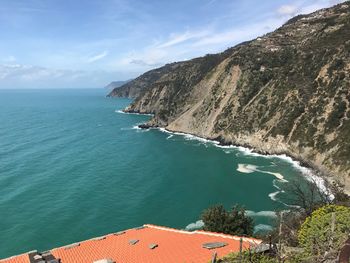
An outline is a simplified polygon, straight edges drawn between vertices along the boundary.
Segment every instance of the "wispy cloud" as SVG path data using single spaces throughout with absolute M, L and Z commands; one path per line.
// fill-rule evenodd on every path
M 299 11 L 297 6 L 293 5 L 283 5 L 278 8 L 277 13 L 284 16 L 285 15 L 292 16 L 294 15 Z
M 169 47 L 183 43 L 190 40 L 200 38 L 206 36 L 210 33 L 208 30 L 200 30 L 202 31 L 194 32 L 186 31 L 186 32 L 179 34 L 171 34 L 170 38 L 165 42 L 156 46 L 159 48 L 164 48 Z
M 315 0 L 313 1 L 305 1 L 303 2 L 299 1 L 295 1 L 290 4 L 280 6 L 277 10 L 277 14 L 283 17 L 287 17 L 289 18 L 294 16 L 298 14 L 308 14 L 320 9 L 329 7 L 333 5 L 341 3 L 347 1 L 345 0 Z
M 109 80 L 114 78 L 112 77 L 119 74 L 117 72 L 95 71 L 72 70 L 62 69 L 55 69 L 31 65 L 13 64 L 0 64 L 0 88 L 28 88 L 32 87 L 39 88 L 55 88 L 70 87 L 74 88 L 89 87 L 103 87 Z
M 63 77 L 70 78 L 78 73 L 82 73 L 80 71 L 64 70 L 51 69 L 43 67 L 35 66 L 31 65 L 13 64 L 2 64 L 0 67 L 0 80 L 14 80 L 33 81 L 47 79 L 54 80 Z
M 246 40 L 250 40 L 278 27 L 283 23 L 281 19 L 268 19 L 263 22 L 259 23 L 255 23 L 238 28 L 234 28 L 221 32 L 216 32 L 214 31 L 192 43 L 192 48 L 205 47 L 211 50 L 215 47 L 220 49 L 224 49 L 235 45 Z
M 108 55 L 108 51 L 103 51 L 102 53 L 89 57 L 87 60 L 88 63 L 92 63 L 100 60 L 104 58 Z
M 282 5 L 259 21 L 252 23 L 248 23 L 239 26 L 233 25 L 225 30 L 218 26 L 208 26 L 194 30 L 187 29 L 183 32 L 171 33 L 167 39 L 154 43 L 136 51 L 126 53 L 122 58 L 115 62 L 115 64 L 123 67 L 130 68 L 136 67 L 140 70 L 146 70 L 166 63 L 183 60 L 208 53 L 220 52 L 241 42 L 253 39 L 264 34 L 272 31 L 282 25 L 286 20 L 295 15 L 301 13 L 309 13 L 321 8 L 330 6 L 335 2 L 344 2 L 337 0 L 315 0 L 311 3 L 307 1 L 297 0 L 286 5 Z
M 141 65 L 139 66 L 153 67 L 160 66 L 163 64 L 159 62 L 158 63 L 156 62 L 150 62 L 140 59 L 132 59 L 131 61 L 130 59 L 130 64 Z
M 203 55 L 207 53 L 220 52 L 243 41 L 252 39 L 280 26 L 285 21 L 281 18 L 276 19 L 270 19 L 266 20 L 262 23 L 256 24 L 252 24 L 238 28 L 234 28 L 224 31 L 220 31 L 216 28 L 210 28 L 199 29 L 196 31 L 191 31 L 187 30 L 182 33 L 174 33 L 169 36 L 170 37 L 162 42 L 158 41 L 154 44 L 145 47 L 145 48 L 125 54 L 122 59 L 116 61 L 116 65 L 123 65 L 123 67 L 137 66 L 141 70 L 146 70 L 153 67 L 159 66 L 166 63 L 183 60 L 193 57 Z
M 196 0 L 192 1 L 178 0 L 172 2 L 162 1 L 152 1 L 148 2 L 125 0 L 107 0 L 102 6 L 95 1 L 88 1 L 82 9 L 73 1 L 61 0 L 67 4 L 58 5 L 53 1 L 29 0 L 3 0 L 0 9 L 0 30 L 4 35 L 0 45 L 0 87 L 13 83 L 40 83 L 45 81 L 65 84 L 69 80 L 80 80 L 85 83 L 90 79 L 98 78 L 102 86 L 108 81 L 132 78 L 148 70 L 167 63 L 189 59 L 209 53 L 220 52 L 241 42 L 249 40 L 274 30 L 294 15 L 311 12 L 344 1 L 340 0 L 304 0 L 266 1 L 262 3 L 256 0 L 239 1 L 225 0 Z M 43 67 L 30 66 L 35 64 Z

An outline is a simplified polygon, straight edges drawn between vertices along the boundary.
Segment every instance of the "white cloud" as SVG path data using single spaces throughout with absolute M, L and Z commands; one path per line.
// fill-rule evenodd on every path
M 166 61 L 169 59 L 169 54 L 166 48 L 158 48 L 153 46 L 149 46 L 142 50 L 138 51 L 133 51 L 126 54 L 124 56 L 122 59 L 116 61 L 116 66 L 119 67 L 126 67 L 130 66 L 142 68 L 149 68 L 161 65 Z
M 0 64 L 0 88 L 58 88 L 65 87 L 63 88 L 78 87 L 102 87 L 112 80 L 123 74 L 117 72 L 97 71 L 83 71 L 77 70 L 55 69 L 36 66 L 32 65 L 12 64 Z M 124 77 L 120 77 L 121 80 L 129 78 L 129 75 Z
M 50 69 L 31 65 L 11 64 L 2 64 L 0 67 L 0 80 L 14 80 L 33 81 L 38 80 L 49 79 L 53 80 L 65 76 L 67 77 L 75 71 L 64 70 Z
M 302 13 L 309 13 L 321 8 L 328 7 L 337 2 L 342 2 L 338 0 L 315 0 L 311 1 L 301 0 L 292 0 L 290 4 L 286 5 L 282 5 L 273 12 L 265 14 L 264 18 L 259 21 L 238 26 L 234 24 L 230 27 L 223 27 L 213 23 L 202 28 L 192 29 L 187 29 L 182 32 L 173 33 L 161 41 L 157 40 L 153 43 L 140 49 L 124 53 L 121 57 L 115 58 L 109 64 L 110 68 L 117 69 L 123 69 L 137 72 L 143 72 L 167 63 L 185 60 L 191 58 L 204 55 L 208 53 L 217 53 L 244 41 L 250 40 L 274 30 L 280 26 L 293 16 Z M 214 2 L 209 0 L 208 3 Z
M 279 7 L 277 11 L 278 14 L 283 15 L 293 16 L 294 15 L 298 12 L 298 7 L 294 5 L 284 5 L 280 7 Z
M 281 16 L 283 16 L 289 18 L 298 14 L 308 14 L 316 11 L 320 9 L 329 7 L 340 3 L 345 2 L 345 0 L 315 0 L 311 2 L 313 3 L 307 2 L 303 2 L 297 1 L 292 4 L 280 6 L 277 10 L 277 14 Z
M 108 55 L 108 51 L 103 51 L 102 53 L 89 57 L 87 60 L 88 63 L 92 63 L 102 59 L 106 57 Z
M 132 59 L 131 61 L 130 59 L 130 64 L 133 64 L 143 66 L 152 67 L 159 66 L 162 64 L 160 63 L 155 63 L 157 62 L 151 63 L 150 62 L 140 59 Z
M 158 45 L 157 47 L 160 48 L 164 48 L 169 47 L 180 44 L 187 41 L 194 39 L 200 38 L 209 34 L 209 31 L 207 30 L 200 30 L 202 31 L 194 32 L 187 31 L 181 34 L 172 34 L 169 39 L 165 42 Z

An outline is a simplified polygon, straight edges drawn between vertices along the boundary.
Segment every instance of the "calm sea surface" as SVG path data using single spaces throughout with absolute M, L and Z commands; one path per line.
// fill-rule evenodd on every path
M 0 258 L 36 249 L 40 251 L 101 235 L 149 223 L 184 229 L 198 220 L 202 210 L 213 204 L 222 203 L 228 208 L 237 203 L 245 206 L 256 221 L 256 230 L 267 229 L 273 220 L 271 209 L 286 209 L 284 193 L 278 191 L 286 186 L 285 180 L 306 180 L 291 162 L 278 158 L 257 156 L 235 148 L 225 149 L 217 147 L 210 142 L 200 141 L 190 136 L 174 135 L 156 130 L 143 131 L 132 127 L 147 120 L 149 116 L 123 114 L 116 112 L 129 104 L 131 100 L 105 98 L 105 90 L 84 89 L 61 90 L 0 90 Z

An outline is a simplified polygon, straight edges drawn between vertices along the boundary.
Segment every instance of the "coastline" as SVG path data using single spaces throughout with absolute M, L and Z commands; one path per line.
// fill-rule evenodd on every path
M 246 145 L 237 145 L 220 141 L 219 139 L 204 138 L 194 134 L 181 132 L 177 131 L 173 131 L 163 127 L 147 127 L 145 128 L 143 124 L 137 126 L 142 129 L 157 129 L 163 132 L 176 135 L 189 136 L 195 139 L 200 141 L 212 143 L 216 147 L 224 149 L 237 149 L 247 154 L 254 156 L 258 156 L 268 158 L 278 158 L 288 162 L 293 165 L 296 169 L 300 171 L 303 176 L 309 181 L 315 182 L 315 183 L 320 190 L 332 199 L 335 198 L 334 197 L 329 187 L 330 182 L 326 179 L 319 175 L 319 171 L 315 168 L 309 165 L 307 161 L 298 159 L 291 156 L 287 153 L 274 153 L 262 152 L 257 150 L 253 147 Z
M 224 149 L 237 149 L 247 154 L 255 156 L 259 156 L 267 158 L 278 158 L 288 162 L 301 172 L 301 173 L 305 178 L 307 180 L 315 183 L 320 190 L 324 193 L 331 199 L 335 198 L 329 187 L 332 182 L 331 178 L 326 178 L 320 174 L 324 173 L 320 169 L 306 160 L 297 157 L 289 152 L 275 152 L 261 151 L 251 145 L 247 144 L 242 144 L 232 143 L 227 141 L 223 138 L 219 136 L 215 138 L 208 138 L 199 136 L 199 135 L 190 133 L 173 130 L 168 129 L 168 128 L 150 124 L 147 122 L 136 126 L 140 129 L 156 129 L 162 132 L 169 133 L 167 134 L 186 136 L 203 142 L 207 142 L 211 143 L 216 147 Z M 117 110 L 114 112 L 125 114 L 132 114 L 148 116 L 154 117 L 153 113 L 133 111 L 123 110 Z

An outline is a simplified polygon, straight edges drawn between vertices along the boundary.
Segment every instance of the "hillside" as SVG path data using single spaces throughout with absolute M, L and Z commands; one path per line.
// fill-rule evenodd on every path
M 111 91 L 122 86 L 131 80 L 126 80 L 128 81 L 113 81 L 103 88 L 105 88 L 108 92 L 112 92 Z
M 169 130 L 185 132 L 212 139 L 218 139 L 222 142 L 248 146 L 265 153 L 284 153 L 306 162 L 310 165 L 331 178 L 336 178 L 346 184 L 346 190 L 350 193 L 350 5 L 349 1 L 327 9 L 323 9 L 309 15 L 297 16 L 275 31 L 252 41 L 246 42 L 229 49 L 222 53 L 171 64 L 148 72 L 123 86 L 110 92 L 110 96 L 135 98 L 134 102 L 125 110 L 132 112 L 155 113 L 154 117 L 148 125 L 165 127 Z

